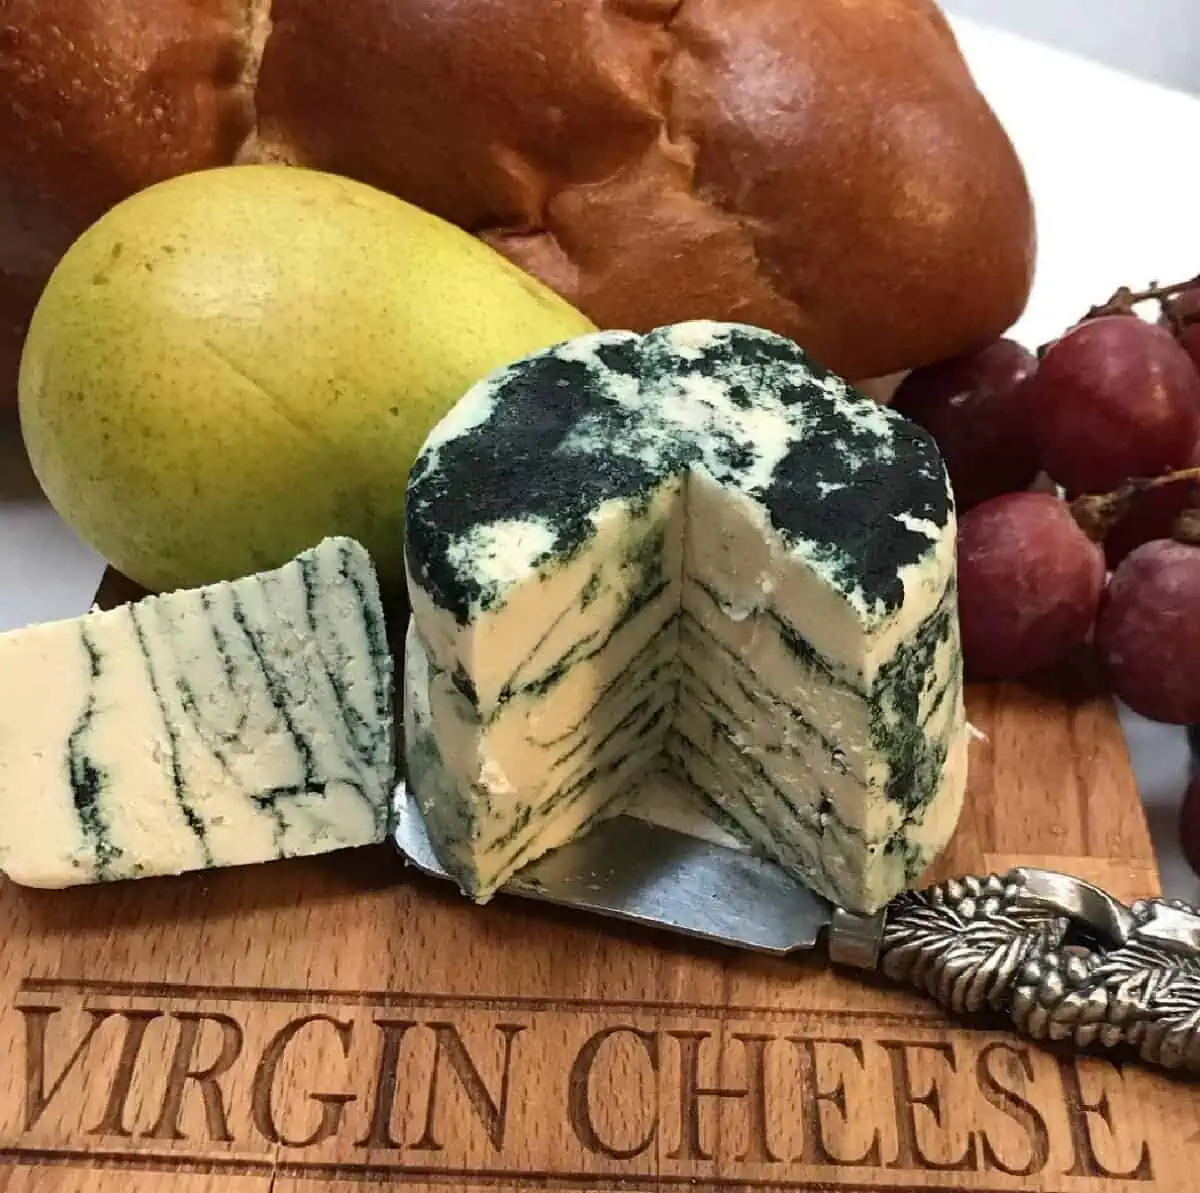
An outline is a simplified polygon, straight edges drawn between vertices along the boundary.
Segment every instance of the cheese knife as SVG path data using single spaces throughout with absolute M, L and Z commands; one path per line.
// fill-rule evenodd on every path
M 755 855 L 623 814 L 600 823 L 586 835 L 541 857 L 514 876 L 500 892 L 779 957 L 825 945 L 831 963 L 850 970 L 872 971 L 922 990 L 954 1014 L 999 1013 L 1032 1039 L 1088 1046 L 1130 1046 L 1145 1062 L 1192 1076 L 1200 1075 L 1200 911 L 1182 902 L 1155 898 L 1126 905 L 1090 883 L 1049 870 L 1020 867 L 1002 875 L 951 879 L 918 891 L 905 891 L 874 915 L 849 914 L 799 884 L 775 864 Z M 394 844 L 412 867 L 435 878 L 453 881 L 431 844 L 416 800 L 400 785 L 395 798 Z

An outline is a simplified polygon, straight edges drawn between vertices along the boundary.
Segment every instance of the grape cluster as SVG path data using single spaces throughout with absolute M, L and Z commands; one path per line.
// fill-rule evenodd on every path
M 1152 719 L 1173 724 L 1200 724 L 1200 278 L 1137 294 L 1124 288 L 1035 354 L 1005 338 L 965 356 L 914 371 L 899 387 L 893 405 L 933 434 L 947 465 L 959 512 L 958 547 L 959 605 L 965 669 L 973 678 L 1014 679 L 1055 664 L 1082 648 L 1095 651 L 1115 694 L 1131 708 Z M 1200 786 L 1185 801 L 1181 815 L 1187 855 L 1200 872 Z M 1148 303 L 1158 304 L 1157 320 L 1142 313 Z

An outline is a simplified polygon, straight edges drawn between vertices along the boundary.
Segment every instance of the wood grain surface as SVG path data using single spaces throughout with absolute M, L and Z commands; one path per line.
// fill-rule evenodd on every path
M 327 1193 L 361 1186 L 413 1190 L 661 1190 L 904 1193 L 920 1190 L 1185 1193 L 1200 1187 L 1200 1088 L 1138 1068 L 1028 1045 L 995 1025 L 955 1027 L 919 997 L 830 972 L 819 958 L 779 961 L 728 952 L 502 899 L 483 910 L 405 869 L 386 848 L 241 870 L 51 893 L 0 886 L 0 915 L 8 929 L 0 966 L 3 1034 L 0 1038 L 0 1193 Z M 967 810 L 938 874 L 990 871 L 1019 862 L 1053 865 L 1099 881 L 1124 899 L 1158 892 L 1155 863 L 1121 735 L 1110 704 L 1079 668 L 1036 686 L 974 687 L 968 697 L 976 740 Z

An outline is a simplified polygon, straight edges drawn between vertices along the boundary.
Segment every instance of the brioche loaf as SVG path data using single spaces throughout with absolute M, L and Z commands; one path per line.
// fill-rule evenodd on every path
M 400 195 L 473 231 L 572 301 L 599 324 L 640 330 L 697 316 L 754 323 L 795 338 L 826 365 L 858 381 L 968 350 L 1003 331 L 1021 312 L 1030 286 L 1034 251 L 1033 217 L 1023 172 L 1006 135 L 975 86 L 946 21 L 932 0 L 320 0 L 8 0 L 0 21 L 0 403 L 12 400 L 20 342 L 41 286 L 73 238 L 117 200 L 165 176 L 234 161 L 283 161 L 344 173 Z

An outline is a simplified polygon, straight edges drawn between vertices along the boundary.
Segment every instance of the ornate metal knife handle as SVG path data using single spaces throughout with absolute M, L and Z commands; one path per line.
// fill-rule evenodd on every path
M 835 914 L 830 942 L 833 959 L 878 969 L 892 979 L 919 987 L 956 1014 L 992 1010 L 1009 1017 L 1018 1030 L 1037 1040 L 1072 1041 L 1077 1047 L 1130 1045 L 1146 1062 L 1200 1076 L 1200 910 L 1176 901 L 1150 899 L 1126 906 L 1092 884 L 1050 871 L 1021 868 L 1002 876 L 955 878 L 924 890 L 903 893 L 880 915 L 868 918 Z

